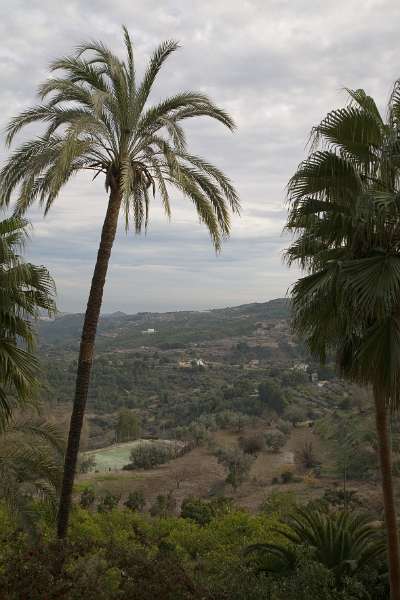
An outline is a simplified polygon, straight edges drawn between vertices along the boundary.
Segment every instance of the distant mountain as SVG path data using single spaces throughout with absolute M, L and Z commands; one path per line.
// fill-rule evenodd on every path
M 289 300 L 282 298 L 262 303 L 254 303 L 220 309 L 212 309 L 205 311 L 180 311 L 160 313 L 144 312 L 130 315 L 119 311 L 101 316 L 99 324 L 97 346 L 100 348 L 106 344 L 110 349 L 117 346 L 129 344 L 133 347 L 151 342 L 143 338 L 143 330 L 155 329 L 157 335 L 152 336 L 151 345 L 158 346 L 162 344 L 185 344 L 190 341 L 201 341 L 215 339 L 222 337 L 233 337 L 246 334 L 253 330 L 257 321 L 267 321 L 271 319 L 289 319 Z M 83 313 L 58 315 L 54 321 L 39 321 L 37 327 L 39 342 L 42 347 L 47 345 L 58 346 L 72 345 L 74 349 L 79 342 L 84 317 Z

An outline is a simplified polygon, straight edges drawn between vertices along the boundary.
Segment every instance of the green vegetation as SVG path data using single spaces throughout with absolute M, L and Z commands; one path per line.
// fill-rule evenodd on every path
M 45 123 L 46 129 L 43 134 L 21 145 L 10 157 L 0 173 L 0 180 L 3 191 L 2 204 L 8 206 L 13 192 L 17 190 L 16 212 L 23 215 L 34 202 L 39 201 L 46 214 L 66 183 L 78 172 L 90 171 L 103 176 L 109 199 L 83 325 L 76 377 L 75 395 L 67 446 L 58 520 L 58 536 L 64 539 L 67 531 L 83 421 L 87 401 L 97 327 L 110 257 L 121 209 L 124 213 L 126 230 L 132 222 L 137 234 L 147 227 L 149 218 L 150 194 L 159 194 L 166 216 L 171 217 L 170 192 L 171 186 L 193 203 L 200 220 L 207 227 L 215 249 L 220 251 L 222 240 L 230 234 L 230 212 L 239 213 L 239 199 L 229 179 L 216 167 L 203 158 L 188 152 L 183 125 L 188 119 L 202 117 L 214 119 L 233 131 L 235 123 L 226 112 L 214 104 L 203 92 L 181 92 L 150 106 L 149 99 L 157 76 L 165 61 L 179 47 L 175 41 L 165 41 L 154 51 L 141 81 L 137 81 L 134 50 L 128 31 L 124 26 L 125 60 L 121 60 L 100 42 L 83 43 L 74 55 L 54 61 L 50 70 L 57 73 L 40 86 L 41 105 L 29 109 L 12 119 L 7 128 L 7 144 L 11 143 L 20 130 L 32 123 Z
M 228 502 L 206 504 L 193 498 L 188 500 L 183 507 L 185 518 L 168 516 L 172 499 L 158 497 L 156 504 L 158 516 L 151 517 L 132 510 L 112 507 L 116 498 L 104 498 L 101 510 L 76 509 L 73 514 L 68 544 L 61 549 L 47 533 L 38 545 L 19 532 L 11 536 L 12 526 L 3 513 L 1 530 L 2 566 L 0 573 L 1 590 L 9 590 L 8 600 L 16 600 L 29 594 L 31 600 L 56 599 L 61 592 L 69 598 L 149 600 L 156 598 L 175 600 L 228 598 L 234 600 L 309 600 L 314 597 L 321 600 L 383 600 L 387 597 L 384 574 L 385 568 L 378 532 L 370 529 L 364 516 L 348 518 L 341 514 L 331 518 L 328 514 L 307 512 L 307 521 L 303 522 L 296 512 L 283 517 L 287 524 L 275 515 L 262 514 L 251 515 L 234 507 Z M 280 555 L 269 564 L 265 551 L 265 543 L 279 550 Z M 313 532 L 319 521 L 336 533 L 332 540 L 317 529 Z M 42 517 L 42 526 L 46 532 L 46 517 Z M 282 556 L 291 560 L 285 567 Z M 346 545 L 340 544 L 342 534 L 346 540 Z
M 332 350 L 337 353 L 340 372 L 350 380 L 373 388 L 386 524 L 387 528 L 392 600 L 400 600 L 400 552 L 392 476 L 390 433 L 388 427 L 389 411 L 398 408 L 400 395 L 400 353 L 398 308 L 400 299 L 399 273 L 398 204 L 400 166 L 398 156 L 398 133 L 400 109 L 400 87 L 397 81 L 390 97 L 386 122 L 381 115 L 374 100 L 361 89 L 348 91 L 350 100 L 347 106 L 330 112 L 312 132 L 313 151 L 299 167 L 289 184 L 290 207 L 287 228 L 298 235 L 287 251 L 287 261 L 299 263 L 308 273 L 293 286 L 292 299 L 294 329 L 322 363 Z
M 287 517 L 285 528 L 280 526 L 277 530 L 290 545 L 279 544 L 259 544 L 248 547 L 247 552 L 265 553 L 276 558 L 277 562 L 271 561 L 269 565 L 267 559 L 266 570 L 290 571 L 295 569 L 297 557 L 296 550 L 300 547 L 309 546 L 313 551 L 313 558 L 334 573 L 337 583 L 340 585 L 349 573 L 353 574 L 365 568 L 374 568 L 377 562 L 385 557 L 385 545 L 381 535 L 371 526 L 369 518 L 364 515 L 350 514 L 346 512 L 333 514 L 320 512 L 314 509 L 298 509 Z
M 220 463 L 227 469 L 228 473 L 225 482 L 229 484 L 236 490 L 249 476 L 251 466 L 254 461 L 254 457 L 247 453 L 245 453 L 239 448 L 228 449 L 218 448 L 215 453 L 219 463 Z
M 19 254 L 27 238 L 27 222 L 16 216 L 0 221 L 0 428 L 4 427 L 11 417 L 12 409 L 32 404 L 39 382 L 38 377 L 39 363 L 33 353 L 35 342 L 32 320 L 38 317 L 41 310 L 53 315 L 55 308 L 53 297 L 55 289 L 54 284 L 46 268 L 26 263 Z
M 140 433 L 140 423 L 138 418 L 136 414 L 128 409 L 125 409 L 118 412 L 118 414 L 115 435 L 116 442 L 125 442 L 137 439 Z
M 130 457 L 130 461 L 124 468 L 128 470 L 141 469 L 152 469 L 168 462 L 175 457 L 177 453 L 175 447 L 170 445 L 155 443 L 140 443 L 131 450 Z
M 287 229 L 295 235 L 285 255 L 289 264 L 297 263 L 305 273 L 293 286 L 291 298 L 208 311 L 100 315 L 104 287 L 120 213 L 124 213 L 126 226 L 139 233 L 148 226 L 151 197 L 159 196 L 166 215 L 171 216 L 170 196 L 172 188 L 192 203 L 217 252 L 230 232 L 232 214 L 239 212 L 239 199 L 228 177 L 204 158 L 189 153 L 183 126 L 189 118 L 206 117 L 234 130 L 232 118 L 201 92 L 181 92 L 150 105 L 158 73 L 179 45 L 167 40 L 156 49 L 138 82 L 134 48 L 127 30 L 123 27 L 125 57 L 122 61 L 100 42 L 84 43 L 73 55 L 53 62 L 52 75 L 39 89 L 41 104 L 12 119 L 7 130 L 8 143 L 31 122 L 46 126 L 38 136 L 19 145 L 0 171 L 0 204 L 7 206 L 15 198 L 13 216 L 0 221 L 0 588 L 6 599 L 137 600 L 383 600 L 400 600 L 400 554 L 396 511 L 400 501 L 395 479 L 400 476 L 400 342 L 400 82 L 396 82 L 383 119 L 373 99 L 362 90 L 348 90 L 350 101 L 341 109 L 331 111 L 311 133 L 312 149 L 288 183 L 289 207 Z M 39 321 L 42 315 L 55 316 L 54 284 L 46 268 L 26 263 L 21 255 L 29 224 L 20 217 L 37 201 L 46 214 L 73 174 L 89 170 L 103 177 L 109 198 L 86 313 Z M 40 339 L 40 355 L 35 355 L 36 329 Z

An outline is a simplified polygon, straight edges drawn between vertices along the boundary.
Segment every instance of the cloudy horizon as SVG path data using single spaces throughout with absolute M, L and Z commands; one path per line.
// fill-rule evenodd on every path
M 216 257 L 205 228 L 199 224 L 192 205 L 175 193 L 171 223 L 165 218 L 156 199 L 153 203 L 148 235 L 125 234 L 121 218 L 104 295 L 103 313 L 215 308 L 262 301 L 284 296 L 299 272 L 283 265 L 282 252 L 289 240 L 282 234 L 285 221 L 285 185 L 305 154 L 309 131 L 331 109 L 347 102 L 343 87 L 363 88 L 375 98 L 383 111 L 393 82 L 400 76 L 400 62 L 396 43 L 400 4 L 390 0 L 339 0 L 334 3 L 301 0 L 195 1 L 189 5 L 181 0 L 149 1 L 145 5 L 125 0 L 114 0 L 112 7 L 104 0 L 70 0 L 63 5 L 45 0 L 15 0 L 12 8 L 0 2 L 0 57 L 3 79 L 0 101 L 2 131 L 10 117 L 39 101 L 35 95 L 38 84 L 46 78 L 50 60 L 70 53 L 77 44 L 90 38 L 100 39 L 118 53 L 123 51 L 121 25 L 126 24 L 134 40 L 138 62 L 143 66 L 153 48 L 164 39 L 177 39 L 182 47 L 168 59 L 156 83 L 154 100 L 180 90 L 196 89 L 208 94 L 234 117 L 238 129 L 232 134 L 217 123 L 203 120 L 187 129 L 191 150 L 210 159 L 231 178 L 242 200 L 242 216 L 233 218 L 231 238 L 225 242 L 221 253 Z M 66 186 L 45 219 L 36 208 L 28 215 L 33 224 L 32 239 L 26 251 L 30 261 L 46 265 L 57 282 L 59 310 L 69 312 L 82 312 L 85 307 L 107 200 L 103 183 L 81 175 Z M 7 151 L 2 143 L 1 158 L 7 157 Z

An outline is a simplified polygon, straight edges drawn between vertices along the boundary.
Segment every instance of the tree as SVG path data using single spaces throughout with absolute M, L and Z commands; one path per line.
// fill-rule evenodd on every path
M 289 184 L 289 213 L 287 227 L 297 235 L 287 252 L 288 263 L 298 262 L 308 273 L 297 281 L 292 290 L 293 325 L 296 332 L 303 337 L 312 353 L 323 363 L 331 351 L 336 352 L 341 374 L 356 383 L 369 386 L 373 389 L 381 469 L 392 600 L 400 600 L 400 556 L 392 477 L 392 463 L 388 422 L 389 411 L 399 406 L 400 386 L 400 217 L 398 197 L 400 190 L 399 128 L 400 122 L 400 85 L 397 81 L 389 102 L 387 121 L 382 118 L 373 99 L 362 90 L 349 90 L 350 102 L 343 108 L 331 111 L 313 131 L 314 150 L 299 167 Z
M 134 440 L 138 438 L 140 433 L 140 424 L 138 416 L 132 410 L 124 409 L 119 412 L 116 427 L 116 442 L 124 442 Z
M 27 237 L 27 221 L 16 216 L 0 221 L 0 429 L 4 429 L 9 421 L 13 408 L 26 406 L 33 401 L 38 382 L 39 363 L 33 353 L 35 342 L 33 323 L 43 309 L 50 315 L 55 311 L 54 296 L 54 284 L 46 268 L 25 262 L 20 254 Z
M 13 191 L 17 189 L 16 212 L 23 213 L 37 200 L 47 213 L 63 187 L 74 173 L 84 171 L 103 176 L 109 199 L 83 325 L 77 372 L 75 394 L 70 426 L 58 520 L 58 537 L 66 537 L 83 418 L 85 413 L 96 333 L 110 256 L 116 232 L 119 213 L 124 210 L 126 230 L 132 221 L 137 233 L 147 227 L 151 197 L 158 192 L 167 216 L 171 215 L 170 188 L 175 188 L 193 203 L 200 219 L 207 227 L 216 250 L 220 249 L 222 241 L 230 232 L 230 211 L 239 212 L 238 196 L 228 178 L 217 168 L 204 159 L 189 153 L 182 122 L 193 117 L 207 117 L 217 120 L 232 131 L 234 123 L 228 114 L 201 92 L 181 92 L 149 107 L 148 100 L 158 73 L 166 60 L 179 46 L 175 41 L 164 42 L 154 51 L 141 82 L 136 81 L 134 50 L 128 31 L 124 28 L 126 59 L 122 61 L 100 41 L 82 44 L 74 55 L 56 60 L 51 66 L 52 72 L 57 72 L 39 87 L 42 103 L 15 117 L 8 126 L 7 143 L 11 143 L 16 134 L 29 123 L 40 122 L 48 125 L 42 135 L 24 143 L 13 153 L 0 173 L 1 184 L 4 191 L 3 204 L 8 204 Z
M 226 467 L 228 471 L 226 479 L 226 483 L 230 484 L 236 490 L 249 477 L 252 464 L 254 463 L 255 457 L 245 453 L 238 448 L 230 448 L 226 449 L 220 448 L 215 453 L 219 463 Z
M 278 415 L 282 415 L 285 409 L 285 400 L 284 395 L 278 385 L 271 379 L 266 380 L 258 386 L 258 390 L 259 398 L 263 405 L 266 406 L 277 413 Z

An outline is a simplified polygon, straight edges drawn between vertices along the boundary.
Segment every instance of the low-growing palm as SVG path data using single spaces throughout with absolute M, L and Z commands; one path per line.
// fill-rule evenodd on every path
M 147 226 L 150 202 L 157 193 L 167 215 L 171 214 L 170 195 L 173 188 L 193 203 L 199 217 L 209 230 L 213 244 L 217 250 L 230 230 L 230 213 L 239 210 L 238 197 L 230 182 L 221 171 L 206 160 L 188 152 L 183 125 L 189 119 L 202 116 L 215 119 L 231 130 L 234 126 L 232 119 L 203 93 L 190 91 L 180 93 L 149 106 L 148 99 L 158 73 L 168 56 L 178 48 L 177 42 L 163 42 L 153 53 L 142 80 L 138 82 L 135 71 L 134 50 L 128 32 L 124 29 L 126 59 L 122 61 L 100 42 L 92 42 L 81 46 L 74 55 L 55 61 L 50 68 L 63 74 L 50 77 L 39 89 L 43 103 L 23 113 L 10 122 L 7 139 L 10 143 L 18 131 L 30 123 L 38 121 L 48 125 L 43 135 L 21 145 L 11 156 L 1 173 L 1 182 L 4 192 L 3 202 L 8 203 L 13 192 L 17 190 L 16 211 L 22 214 L 37 200 L 47 212 L 69 178 L 79 171 L 90 171 L 95 177 L 103 175 L 109 198 L 83 326 L 73 410 L 71 420 L 58 522 L 58 533 L 61 538 L 66 535 L 81 432 L 87 397 L 94 350 L 94 343 L 110 255 L 116 232 L 119 213 L 123 209 L 127 229 L 132 219 L 136 232 Z
M 400 84 L 396 83 L 389 102 L 387 120 L 382 118 L 373 99 L 362 90 L 350 91 L 350 103 L 343 108 L 330 112 L 312 134 L 314 144 L 313 151 L 299 167 L 289 184 L 289 206 L 288 229 L 295 233 L 295 239 L 287 251 L 288 262 L 297 262 L 309 273 L 297 281 L 292 290 L 293 324 L 295 329 L 305 340 L 313 354 L 324 361 L 329 352 L 335 351 L 341 373 L 348 379 L 372 387 L 374 396 L 387 536 L 392 599 L 400 600 L 400 570 L 399 547 L 393 490 L 390 439 L 388 424 L 389 411 L 399 408 L 400 389 Z
M 46 268 L 25 262 L 20 254 L 27 236 L 27 222 L 17 216 L 0 221 L 0 429 L 5 427 L 11 415 L 12 409 L 29 404 L 34 398 L 34 393 L 38 383 L 37 378 L 39 363 L 33 353 L 34 345 L 34 320 L 42 310 L 52 313 L 55 308 L 53 299 L 54 284 Z
M 35 501 L 44 502 L 55 516 L 58 496 L 62 479 L 65 445 L 64 435 L 58 427 L 48 422 L 30 417 L 28 418 L 20 417 L 10 422 L 0 436 L 0 498 L 5 504 L 13 517 L 30 531 L 34 531 L 35 521 Z
M 299 546 L 311 548 L 313 558 L 329 569 L 333 571 L 338 582 L 346 575 L 353 574 L 369 565 L 374 565 L 380 559 L 385 558 L 385 544 L 378 532 L 370 524 L 370 520 L 367 516 L 350 512 L 329 513 L 311 509 L 298 509 L 286 519 L 286 525 L 275 529 L 286 540 L 286 544 L 255 544 L 247 549 L 247 554 L 256 554 L 260 559 L 267 558 L 267 562 L 263 569 L 268 570 L 285 570 L 289 571 L 295 568 Z

